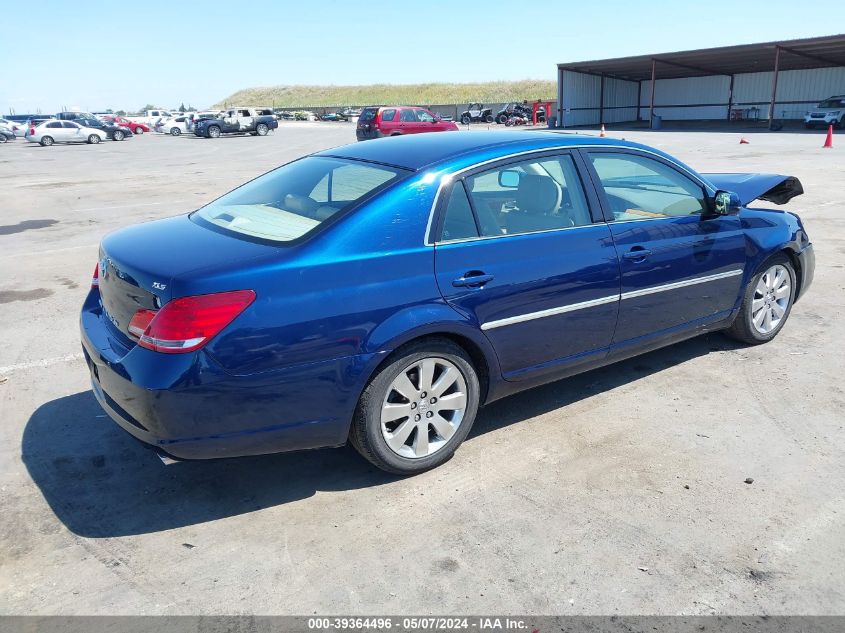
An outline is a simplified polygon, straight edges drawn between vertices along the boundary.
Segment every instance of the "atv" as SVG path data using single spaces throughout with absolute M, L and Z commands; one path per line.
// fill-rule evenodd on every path
M 496 114 L 495 119 L 496 123 L 505 124 L 510 119 L 524 119 L 528 122 L 533 122 L 533 108 L 526 100 L 521 103 L 517 103 L 513 102 L 506 104 L 506 106 Z M 537 122 L 542 123 L 546 121 L 546 115 L 545 108 L 540 107 L 537 113 Z
M 492 123 L 494 119 L 491 108 L 484 108 L 482 103 L 473 103 L 469 105 L 467 110 L 461 113 L 459 119 L 462 124 L 467 125 L 471 122 L 481 122 Z

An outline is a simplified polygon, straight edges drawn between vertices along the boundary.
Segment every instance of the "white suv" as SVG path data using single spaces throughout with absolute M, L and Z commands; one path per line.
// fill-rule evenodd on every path
M 822 126 L 826 127 L 832 124 L 839 128 L 845 128 L 845 95 L 828 98 L 821 102 L 813 109 L 806 114 L 804 119 L 805 125 L 808 129 L 818 126 Z

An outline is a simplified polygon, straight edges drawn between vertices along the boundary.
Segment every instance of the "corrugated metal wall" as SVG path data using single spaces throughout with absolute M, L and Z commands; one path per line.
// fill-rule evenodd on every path
M 702 77 L 656 80 L 655 85 L 655 114 L 669 120 L 689 120 L 726 119 L 730 84 L 730 78 L 726 76 L 709 76 Z M 649 112 L 648 106 L 651 98 L 651 80 L 641 82 L 641 117 L 647 121 Z
M 561 104 L 564 125 L 568 127 L 582 125 L 596 125 L 600 123 L 601 105 L 601 80 L 600 76 L 568 71 L 559 71 L 559 97 L 563 97 Z M 611 78 L 605 78 L 604 93 L 604 122 L 609 123 L 636 120 L 638 83 Z
M 609 123 L 631 121 L 637 119 L 637 109 L 638 83 L 611 78 L 605 78 L 604 101 L 604 122 Z
M 786 119 L 801 119 L 806 111 L 823 99 L 831 96 L 845 94 L 845 67 L 805 70 L 781 71 L 778 76 L 777 99 L 775 107 L 775 118 Z M 734 102 L 737 107 L 757 106 L 761 108 L 761 117 L 768 117 L 772 85 L 772 72 L 736 75 L 734 87 Z
M 730 76 L 709 76 L 703 77 L 656 80 L 655 85 L 655 113 L 667 120 L 727 120 L 730 85 Z M 845 93 L 845 67 L 805 70 L 783 71 L 779 73 L 775 119 L 801 119 L 806 111 L 824 98 Z M 599 125 L 600 77 L 571 71 L 559 70 L 559 86 L 565 126 Z M 761 120 L 767 118 L 772 87 L 772 72 L 737 74 L 734 79 L 732 107 L 744 109 L 758 107 Z M 604 94 L 604 122 L 609 123 L 637 120 L 638 83 L 606 78 Z M 639 84 L 640 119 L 648 120 L 651 93 L 651 82 L 647 79 Z
M 561 71 L 559 80 L 562 86 L 562 102 L 559 108 L 563 110 L 563 126 L 589 125 L 598 124 L 599 116 L 600 77 L 586 74 L 567 71 Z

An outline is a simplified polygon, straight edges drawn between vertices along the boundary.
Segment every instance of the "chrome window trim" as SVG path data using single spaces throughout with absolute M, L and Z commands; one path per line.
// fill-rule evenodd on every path
M 544 310 L 495 320 L 483 323 L 480 327 L 484 331 L 514 324 L 598 306 L 610 303 L 690 286 L 740 275 L 743 273 L 743 269 L 736 269 L 729 271 L 685 280 L 612 295 L 595 299 Z
M 436 245 L 449 245 L 468 242 L 483 241 L 522 236 L 540 234 L 553 233 L 578 229 L 592 228 L 604 224 L 605 223 L 592 223 L 591 224 L 542 230 L 519 233 L 484 236 L 457 239 L 453 240 L 443 240 L 436 242 Z
M 431 231 L 434 215 L 443 190 L 447 186 L 458 176 L 466 172 L 489 164 L 529 155 L 572 150 L 611 149 L 620 149 L 650 155 L 669 163 L 701 185 L 711 196 L 714 192 L 712 187 L 686 167 L 666 156 L 650 150 L 622 145 L 603 144 L 599 145 L 589 144 L 585 145 L 576 145 L 556 146 L 522 151 L 479 162 L 441 176 L 437 191 L 430 209 L 424 237 L 424 245 L 433 247 L 438 244 L 456 243 L 452 241 L 432 241 Z M 513 237 L 510 235 L 471 238 L 462 241 L 475 241 L 486 239 L 504 237 Z M 600 221 L 584 226 L 605 225 L 614 224 L 619 222 Z M 670 215 L 663 218 L 644 218 L 643 220 L 669 219 L 676 219 Z M 515 234 L 520 235 L 534 234 L 540 231 L 536 232 Z M 642 221 L 642 220 L 628 220 L 623 222 Z M 568 227 L 572 228 L 584 228 L 582 227 Z M 562 229 L 551 229 L 555 231 Z

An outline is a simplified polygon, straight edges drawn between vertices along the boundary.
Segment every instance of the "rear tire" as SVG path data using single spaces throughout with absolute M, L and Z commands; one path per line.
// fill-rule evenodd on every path
M 762 344 L 772 340 L 781 331 L 791 312 L 797 287 L 795 270 L 790 259 L 784 254 L 780 253 L 765 261 L 746 287 L 739 313 L 732 324 L 725 332 L 728 336 L 750 345 Z
M 173 136 L 177 136 L 181 135 L 181 131 L 178 127 L 174 127 L 170 129 L 170 134 Z
M 118 130 L 114 132 L 113 136 L 113 140 L 116 141 L 120 141 L 124 140 L 125 136 L 123 132 Z
M 495 121 L 499 124 L 505 124 L 508 119 L 507 115 L 503 114 L 499 114 Z
M 494 121 L 494 117 L 491 115 L 493 114 L 487 114 L 484 119 L 486 123 L 493 123 Z
M 461 123 L 465 125 L 469 125 L 471 121 L 471 118 L 467 115 L 465 115 L 461 117 Z
M 256 128 L 256 132 L 258 136 L 266 136 L 269 130 L 269 129 L 267 125 L 262 123 L 263 124 L 259 124 Z
M 8 139 L 7 139 L 5 135 L 1 134 L 0 135 L 0 144 L 5 143 L 6 143 Z
M 221 129 L 217 126 L 210 126 L 207 131 L 208 138 L 219 138 L 221 135 Z
M 92 134 L 88 137 L 87 142 L 90 144 L 96 144 L 100 143 L 100 139 L 101 140 L 99 136 L 94 134 Z
M 412 343 L 396 351 L 391 360 L 376 372 L 361 395 L 350 432 L 350 441 L 359 453 L 377 467 L 393 474 L 408 475 L 420 473 L 440 465 L 449 460 L 470 431 L 479 406 L 480 386 L 476 371 L 469 357 L 463 349 L 448 339 L 432 338 Z
M 43 136 L 40 141 L 41 146 L 52 146 L 54 142 L 53 138 L 49 136 Z

